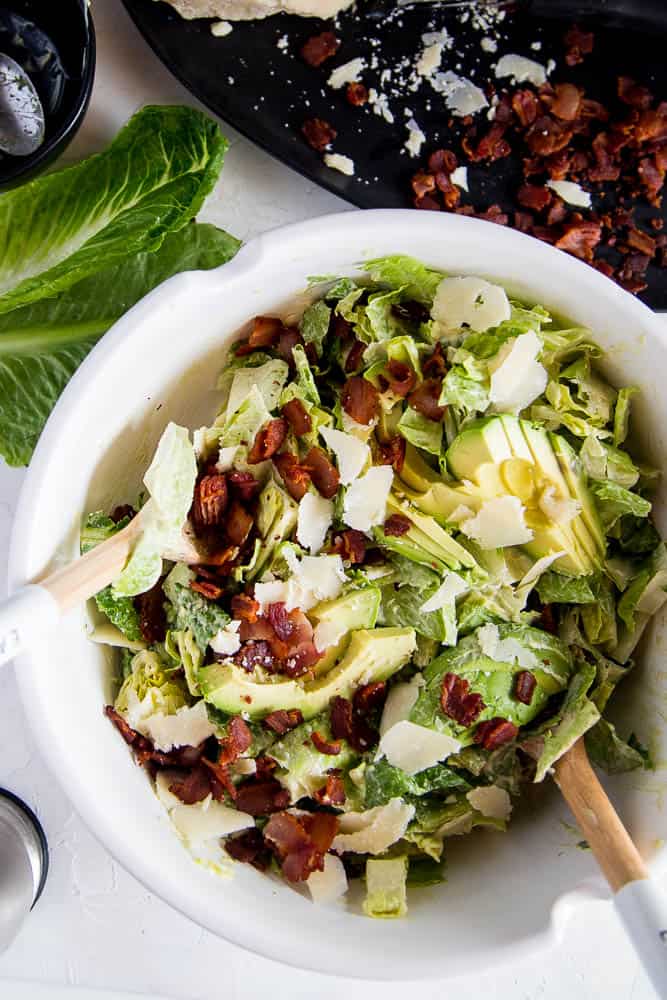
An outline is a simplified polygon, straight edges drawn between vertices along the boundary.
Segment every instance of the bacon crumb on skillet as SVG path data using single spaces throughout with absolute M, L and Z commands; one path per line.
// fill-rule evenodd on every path
M 304 61 L 309 65 L 313 67 L 318 67 L 333 56 L 337 51 L 340 45 L 340 41 L 332 31 L 325 31 L 308 39 L 301 48 L 300 53 Z
M 363 106 L 368 102 L 369 96 L 369 92 L 365 85 L 360 82 L 351 82 L 347 84 L 346 93 L 346 98 L 349 104 L 353 106 Z
M 302 132 L 309 145 L 315 150 L 322 153 L 336 138 L 338 133 L 334 127 L 324 119 L 317 118 L 313 118 L 305 121 L 302 126 Z

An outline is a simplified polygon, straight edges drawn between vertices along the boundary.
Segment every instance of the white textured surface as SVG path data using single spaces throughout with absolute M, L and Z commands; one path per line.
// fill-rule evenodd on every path
M 344 995 L 353 1000 L 404 1000 L 406 985 L 355 984 L 285 969 L 250 955 L 210 935 L 170 909 L 119 868 L 81 824 L 35 750 L 20 707 L 12 671 L 0 673 L 0 783 L 25 797 L 41 816 L 50 841 L 52 866 L 44 896 L 10 950 L 0 958 L 0 999 L 5 1000 L 47 1000 L 52 992 L 17 986 L 16 980 L 129 992 L 189 1000 L 258 997 L 333 1000 Z M 609 905 L 597 902 L 581 909 L 569 926 L 560 949 L 548 957 L 522 962 L 519 955 L 515 966 L 481 978 L 472 970 L 469 978 L 456 983 L 456 995 L 463 1000 L 481 995 L 515 1000 L 560 1000 L 564 995 L 583 1000 L 600 997 L 648 1000 L 653 994 Z M 99 58 L 96 91 L 86 125 L 67 155 L 71 160 L 101 147 L 130 113 L 143 104 L 189 101 L 189 97 L 160 65 L 134 31 L 118 0 L 96 0 L 94 11 L 98 32 Z M 277 225 L 343 208 L 344 204 L 291 172 L 225 129 L 233 142 L 220 186 L 210 200 L 203 216 L 245 238 Z M 10 527 L 23 472 L 0 467 L 0 547 L 3 575 Z M 418 987 L 421 1000 L 440 1000 L 442 987 L 421 982 Z M 94 1000 L 87 989 L 72 991 L 73 1000 Z M 563 850 L 572 850 L 576 837 L 563 831 Z M 509 906 L 521 905 L 519 899 L 507 901 Z

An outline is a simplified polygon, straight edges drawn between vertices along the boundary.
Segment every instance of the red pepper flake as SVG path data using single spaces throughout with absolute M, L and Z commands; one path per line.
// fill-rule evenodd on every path
M 535 677 L 529 670 L 523 670 L 516 675 L 514 691 L 514 695 L 518 701 L 526 705 L 530 705 L 532 701 L 537 682 Z
M 312 428 L 312 420 L 310 415 L 305 408 L 301 400 L 294 398 L 286 403 L 282 408 L 282 412 L 293 432 L 298 436 L 302 436 L 311 432 Z
M 467 727 L 473 724 L 486 707 L 480 694 L 470 692 L 470 686 L 467 680 L 453 673 L 446 673 L 443 678 L 440 702 L 443 713 L 456 721 L 459 725 Z
M 479 723 L 474 734 L 474 742 L 482 745 L 485 750 L 494 750 L 503 745 L 512 741 L 517 736 L 519 731 L 517 726 L 510 721 L 499 717 L 495 717 L 489 720 Z
M 192 511 L 192 516 L 196 527 L 206 527 L 219 525 L 223 523 L 228 500 L 228 494 L 225 476 L 220 474 L 205 475 L 198 480 L 195 487 Z
M 339 774 L 328 774 L 325 785 L 314 792 L 313 797 L 320 805 L 329 806 L 340 806 L 344 804 L 346 800 L 346 795 L 343 780 Z
M 340 754 L 341 748 L 341 741 L 339 740 L 327 741 L 318 731 L 314 731 L 311 735 L 311 740 L 317 751 L 325 755 L 329 755 L 334 756 Z
M 376 388 L 366 379 L 361 376 L 353 375 L 346 380 L 341 392 L 341 403 L 344 410 L 352 419 L 361 424 L 369 425 L 377 415 L 379 410 L 379 394 Z
M 346 98 L 349 104 L 353 106 L 362 106 L 367 103 L 369 96 L 369 92 L 365 85 L 360 82 L 351 82 L 347 84 L 346 93 Z
M 409 531 L 412 525 L 408 517 L 401 514 L 392 514 L 384 523 L 383 528 L 385 535 L 392 537 L 401 537 Z
M 301 49 L 301 56 L 307 64 L 313 67 L 318 67 L 335 54 L 340 45 L 340 41 L 332 31 L 325 31 L 320 34 L 310 37 L 304 44 Z
M 318 152 L 323 152 L 337 137 L 337 130 L 324 119 L 316 118 L 305 120 L 301 130 L 309 145 Z
M 290 710 L 277 710 L 267 715 L 263 720 L 264 726 L 277 734 L 281 736 L 285 734 L 303 722 L 303 717 L 302 712 L 298 709 Z
M 313 483 L 321 495 L 328 500 L 336 495 L 340 482 L 340 476 L 336 467 L 329 459 L 324 451 L 317 446 L 312 446 L 303 460 L 303 465 L 309 472 Z

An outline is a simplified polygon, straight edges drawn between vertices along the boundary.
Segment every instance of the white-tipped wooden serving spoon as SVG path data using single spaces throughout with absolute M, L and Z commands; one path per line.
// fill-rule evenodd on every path
M 581 737 L 555 765 L 555 779 L 614 894 L 613 901 L 630 939 L 659 997 L 667 999 L 667 895 L 652 881 L 642 858 L 601 785 L 590 764 L 583 739 Z

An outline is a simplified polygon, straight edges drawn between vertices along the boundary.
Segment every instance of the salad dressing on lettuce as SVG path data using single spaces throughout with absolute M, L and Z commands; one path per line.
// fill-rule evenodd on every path
M 606 704 L 629 672 L 642 631 L 667 598 L 667 557 L 651 518 L 651 491 L 659 475 L 626 451 L 634 387 L 612 388 L 597 370 L 600 352 L 590 331 L 556 322 L 543 307 L 512 301 L 501 287 L 478 278 L 446 276 L 406 256 L 369 261 L 365 280 L 327 280 L 296 326 L 261 316 L 222 363 L 219 410 L 211 425 L 189 433 L 170 424 L 145 479 L 150 507 L 146 530 L 119 579 L 95 598 L 120 651 L 118 695 L 107 713 L 141 762 L 147 765 L 177 832 L 196 857 L 218 867 L 229 858 L 307 885 L 315 903 L 341 903 L 351 878 L 365 877 L 365 914 L 386 919 L 406 915 L 413 890 L 445 880 L 447 839 L 483 827 L 487 837 L 505 829 L 525 784 L 544 781 L 561 755 L 584 734 L 592 760 L 612 773 L 652 766 L 640 735 L 618 730 L 605 718 Z M 137 508 L 90 514 L 81 535 L 84 549 L 120 529 Z M 204 554 L 200 565 L 164 561 L 161 556 L 185 522 Z

